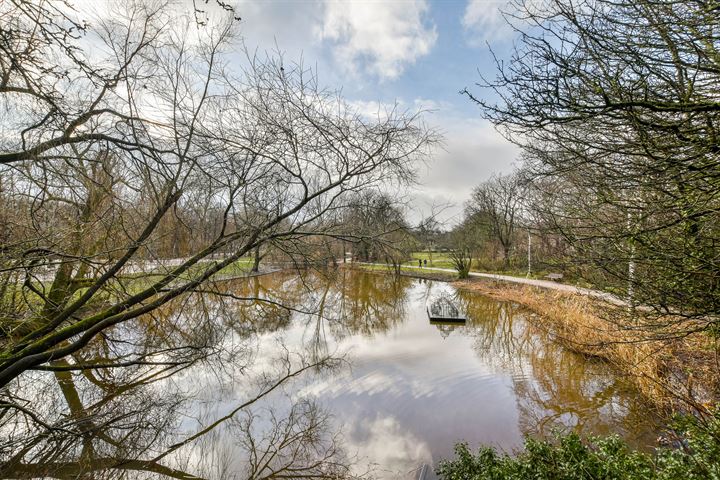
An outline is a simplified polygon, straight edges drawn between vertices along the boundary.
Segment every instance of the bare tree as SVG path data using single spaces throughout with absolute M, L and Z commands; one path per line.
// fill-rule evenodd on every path
M 343 218 L 346 238 L 350 241 L 356 258 L 367 262 L 382 261 L 393 265 L 397 268 L 407 256 L 411 241 L 408 225 L 396 198 L 386 193 L 374 190 L 368 190 L 356 196 L 347 210 Z
M 478 236 L 478 231 L 477 226 L 473 220 L 466 218 L 461 224 L 457 226 L 449 233 L 450 241 L 452 247 L 450 251 L 450 259 L 458 273 L 461 279 L 467 278 L 472 267 L 473 260 L 477 255 L 478 251 L 483 239 Z
M 104 47 L 87 53 L 87 45 L 71 35 L 79 25 L 66 16 L 50 16 L 55 10 L 65 12 L 65 4 L 43 3 L 38 8 L 20 1 L 3 4 L 1 16 L 15 30 L 2 44 L 14 61 L 0 63 L 5 114 L 2 127 L 3 201 L 17 206 L 12 233 L 4 243 L 2 280 L 12 291 L 13 310 L 3 317 L 0 386 L 5 386 L 28 371 L 81 352 L 108 329 L 150 313 L 186 293 L 201 289 L 208 280 L 262 244 L 278 246 L 300 253 L 302 241 L 336 233 L 325 215 L 344 208 L 352 195 L 381 183 L 409 181 L 416 161 L 426 155 L 435 138 L 414 115 L 395 110 L 373 121 L 359 115 L 334 92 L 323 90 L 312 73 L 299 65 L 284 63 L 281 57 L 249 58 L 243 71 L 232 73 L 223 54 L 233 43 L 233 22 L 201 27 L 174 14 L 167 4 L 127 3 L 123 9 L 82 28 Z M 194 235 L 185 256 L 168 263 L 164 243 L 173 228 L 160 228 L 170 215 L 193 231 L 187 216 L 198 197 L 208 204 L 203 235 Z M 224 259 L 210 259 L 214 252 L 228 252 Z M 92 362 L 77 368 L 93 369 Z M 40 75 L 44 68 L 55 76 Z
M 495 91 L 498 101 L 486 99 L 472 92 L 465 92 L 482 107 L 482 113 L 525 150 L 536 177 L 557 177 L 545 213 L 573 249 L 577 258 L 595 267 L 595 283 L 613 291 L 632 292 L 634 301 L 653 306 L 659 315 L 670 313 L 701 320 L 687 324 L 689 329 L 705 329 L 717 324 L 717 313 L 720 306 L 717 245 L 719 237 L 720 194 L 718 137 L 720 64 L 718 60 L 718 5 L 704 1 L 668 2 L 651 0 L 579 2 L 554 0 L 538 8 L 536 2 L 514 1 L 508 19 L 523 32 L 509 62 L 498 61 L 498 78 L 480 84 Z
M 373 120 L 362 116 L 335 92 L 321 88 L 313 72 L 278 55 L 246 56 L 242 69 L 230 67 L 228 52 L 237 46 L 232 10 L 222 22 L 199 21 L 197 6 L 168 2 L 118 2 L 117 8 L 85 23 L 69 2 L 11 0 L 0 4 L 0 229 L 0 424 L 3 475 L 20 477 L 103 478 L 124 475 L 194 478 L 198 472 L 176 460 L 180 452 L 196 445 L 301 374 L 336 365 L 336 360 L 321 355 L 311 361 L 290 352 L 270 363 L 277 371 L 264 371 L 229 415 L 205 419 L 195 432 L 177 432 L 178 419 L 189 400 L 167 379 L 203 362 L 212 363 L 213 371 L 234 374 L 248 367 L 238 363 L 244 343 L 226 335 L 249 336 L 287 326 L 291 313 L 305 306 L 298 298 L 273 299 L 257 286 L 245 290 L 224 281 L 224 270 L 261 248 L 276 250 L 299 262 L 312 259 L 318 242 L 359 236 L 339 220 L 361 192 L 384 185 L 399 186 L 412 181 L 415 164 L 428 154 L 437 136 L 423 125 L 419 115 L 394 109 Z M 273 458 L 257 464 L 259 476 L 298 469 L 310 478 L 350 476 L 321 410 L 300 404 L 287 418 L 275 413 L 269 439 L 282 442 L 248 451 Z
M 280 418 L 272 411 L 269 421 L 270 426 L 261 435 L 256 431 L 257 415 L 249 412 L 242 421 L 236 422 L 249 462 L 246 478 L 256 480 L 280 478 L 305 478 L 312 479 L 335 478 L 354 478 L 350 467 L 351 463 L 338 450 L 339 440 L 332 433 L 331 418 L 313 401 L 303 400 L 292 405 L 288 414 Z
M 252 472 L 264 448 L 266 468 L 305 471 L 307 478 L 324 478 L 322 472 L 334 471 L 338 478 L 347 478 L 354 459 L 346 457 L 328 415 L 308 397 L 271 403 L 289 406 L 269 411 L 264 399 L 288 387 L 305 372 L 330 373 L 342 365 L 341 358 L 324 355 L 311 359 L 284 342 L 274 351 L 265 353 L 271 366 L 254 366 L 259 337 L 274 331 L 282 332 L 286 323 L 268 321 L 273 313 L 294 311 L 313 312 L 316 308 L 312 292 L 297 275 L 288 274 L 268 279 L 260 292 L 254 279 L 238 285 L 224 284 L 216 294 L 194 294 L 172 301 L 149 317 L 118 325 L 69 361 L 59 360 L 25 376 L 26 380 L 3 390 L 0 406 L 0 429 L 4 434 L 0 446 L 0 476 L 11 478 L 75 478 L 89 474 L 97 478 L 114 478 L 125 475 L 178 478 L 228 478 L 221 472 L 236 474 L 238 469 Z M 226 387 L 242 382 L 241 394 L 229 412 L 203 412 L 197 401 L 209 384 Z M 228 467 L 214 439 L 227 444 L 226 435 L 242 446 L 234 452 L 235 463 Z M 247 417 L 272 423 L 270 430 L 243 428 Z M 194 416 L 200 424 L 190 432 L 178 426 L 180 417 Z M 308 279 L 318 288 L 332 283 L 318 275 Z M 246 299 L 266 295 L 266 302 L 250 303 Z M 191 382 L 185 385 L 181 371 Z M 95 368 L 82 368 L 91 362 Z
M 296 393 L 306 385 L 302 377 L 333 375 L 346 364 L 342 356 L 328 354 L 327 336 L 338 340 L 349 333 L 385 332 L 400 319 L 410 282 L 383 275 L 374 282 L 366 276 L 343 270 L 341 275 L 329 277 L 313 272 L 304 277 L 290 271 L 218 284 L 214 293 L 200 292 L 178 298 L 142 318 L 115 326 L 71 358 L 58 360 L 26 374 L 4 390 L 0 398 L 0 475 L 4 478 L 75 478 L 89 476 L 96 478 L 235 478 L 280 478 L 284 475 L 308 478 L 354 478 L 364 473 L 357 460 L 345 451 L 338 423 L 308 395 Z M 291 316 L 306 328 L 297 345 L 283 338 Z M 276 345 L 266 341 L 270 335 L 278 340 Z
M 488 228 L 491 236 L 499 243 L 502 249 L 504 267 L 509 266 L 516 235 L 516 229 L 519 223 L 523 196 L 522 184 L 519 175 L 515 173 L 504 176 L 496 176 L 476 187 L 473 191 L 471 198 L 466 205 L 466 214 L 471 222 Z

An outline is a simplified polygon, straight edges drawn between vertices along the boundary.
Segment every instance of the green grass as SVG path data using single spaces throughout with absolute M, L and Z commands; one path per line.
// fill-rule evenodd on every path
M 486 273 L 542 280 L 545 280 L 547 275 L 551 273 L 558 273 L 558 270 L 532 270 L 528 278 L 526 267 L 518 268 L 491 268 L 486 265 L 481 264 L 474 260 L 470 272 Z M 447 252 L 437 252 L 418 251 L 410 253 L 412 258 L 402 263 L 404 265 L 418 267 L 418 260 L 427 260 L 427 267 L 455 269 L 455 266 Z M 592 285 L 577 278 L 567 276 L 559 283 L 565 283 L 587 288 L 592 288 Z
M 226 275 L 230 276 L 235 275 L 240 275 L 249 273 L 254 263 L 254 258 L 242 258 L 224 268 L 218 272 L 218 275 Z
M 153 283 L 159 280 L 165 275 L 164 271 L 156 269 L 156 270 L 148 272 L 134 274 L 131 276 L 126 276 L 120 277 L 124 287 L 132 294 L 137 293 L 148 287 Z M 244 257 L 225 267 L 215 274 L 213 278 L 219 278 L 245 275 L 250 273 L 253 263 L 253 258 Z M 200 275 L 205 269 L 209 267 L 213 260 L 207 260 L 197 263 L 189 268 L 177 278 L 181 281 L 188 281 Z M 174 267 L 168 267 L 169 270 Z
M 413 275 L 428 276 L 439 273 L 430 269 L 434 268 L 442 268 L 455 270 L 455 266 L 447 252 L 434 252 L 431 254 L 426 251 L 417 251 L 410 254 L 411 258 L 402 263 L 403 268 L 401 272 Z M 539 280 L 546 280 L 546 276 L 550 273 L 558 273 L 558 270 L 533 270 L 528 277 L 526 268 L 509 268 L 505 269 L 495 268 L 488 268 L 487 266 L 474 261 L 470 272 L 503 275 L 513 277 L 534 279 Z M 579 278 L 568 275 L 559 282 L 565 284 L 586 288 L 597 288 L 597 287 Z M 391 265 L 377 265 L 366 268 L 371 270 L 375 269 L 382 270 L 391 269 Z M 418 268 L 418 260 L 427 260 L 427 267 Z
M 140 293 L 151 286 L 162 278 L 167 273 L 159 269 L 153 271 L 141 272 L 116 277 L 94 294 L 87 306 L 100 305 L 116 301 L 123 297 Z M 0 303 L 6 306 L 13 304 L 14 299 L 18 312 L 40 311 L 45 303 L 42 298 L 19 283 L 10 286 L 6 289 Z M 253 258 L 247 257 L 238 260 L 216 273 L 214 278 L 220 279 L 230 277 L 247 275 L 251 270 L 253 263 Z M 211 259 L 194 265 L 178 277 L 178 281 L 187 281 L 202 273 L 210 265 Z M 33 282 L 33 286 L 45 294 L 52 284 L 52 279 L 41 282 Z M 14 320 L 0 318 L 0 329 L 8 331 L 14 324 Z M 78 299 L 87 291 L 87 287 L 77 289 L 68 301 L 69 304 Z
M 438 272 L 429 268 L 411 268 L 408 266 L 401 266 L 400 271 L 403 274 L 411 276 L 417 276 L 429 278 L 440 278 L 449 280 L 453 280 L 457 279 L 457 273 L 442 272 Z M 390 272 L 395 272 L 391 265 L 387 264 L 376 264 L 374 265 L 356 265 L 353 267 L 366 271 L 387 273 Z
M 427 267 L 456 269 L 449 254 L 445 252 L 435 252 L 431 254 L 425 251 L 420 252 L 413 252 L 411 255 L 412 259 L 403 263 L 403 265 L 418 266 L 418 260 L 427 260 Z M 506 269 L 496 269 L 484 268 L 474 260 L 471 269 L 472 272 L 488 273 L 521 277 L 526 277 L 528 270 L 514 268 Z M 538 272 L 532 272 L 530 278 L 543 279 L 549 272 L 540 271 Z
M 166 272 L 157 269 L 146 272 L 139 272 L 116 277 L 115 282 L 119 282 L 121 287 L 130 295 L 141 292 L 162 278 Z M 249 257 L 244 257 L 220 270 L 214 277 L 218 278 L 245 275 L 249 273 L 253 264 L 253 259 Z M 194 265 L 178 277 L 178 280 L 187 281 L 202 273 L 210 264 L 210 259 Z M 41 298 L 29 290 L 24 289 L 24 302 L 38 305 L 42 304 Z M 16 285 L 15 289 L 9 288 L 5 293 L 6 301 L 13 295 L 21 295 L 20 290 L 24 288 L 20 285 Z M 52 284 L 52 280 L 41 282 L 33 282 L 33 285 L 41 291 L 49 289 Z M 85 292 L 87 288 L 80 288 L 73 295 L 71 301 L 78 298 Z
M 442 252 L 435 252 L 431 253 L 423 251 L 424 252 L 414 252 L 411 254 L 412 260 L 409 260 L 403 263 L 403 265 L 418 266 L 418 260 L 427 260 L 427 267 L 440 268 L 449 268 L 453 269 L 454 265 L 448 253 Z

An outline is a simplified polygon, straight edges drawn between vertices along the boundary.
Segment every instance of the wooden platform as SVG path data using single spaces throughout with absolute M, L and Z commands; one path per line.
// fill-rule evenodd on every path
M 466 317 L 459 307 L 447 296 L 441 296 L 428 303 L 427 308 L 428 317 L 429 317 L 431 321 L 444 322 L 466 322 Z
M 457 317 L 433 316 L 432 314 L 429 307 L 428 307 L 427 311 L 429 319 L 430 319 L 430 323 L 434 324 L 451 323 L 466 323 L 467 317 L 463 315 L 455 316 Z

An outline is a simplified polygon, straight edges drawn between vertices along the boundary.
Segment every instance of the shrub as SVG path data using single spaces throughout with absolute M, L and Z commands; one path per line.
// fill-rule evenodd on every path
M 657 449 L 654 455 L 633 450 L 619 437 L 591 438 L 584 441 L 576 434 L 558 435 L 554 441 L 527 439 L 524 450 L 514 457 L 500 453 L 489 447 L 481 447 L 476 453 L 472 453 L 464 442 L 455 446 L 455 459 L 442 461 L 438 468 L 438 474 L 444 480 L 628 480 L 720 480 L 720 410 L 716 410 L 708 421 L 702 421 L 690 416 L 680 418 L 674 422 L 675 430 L 679 435 L 676 449 L 664 448 Z

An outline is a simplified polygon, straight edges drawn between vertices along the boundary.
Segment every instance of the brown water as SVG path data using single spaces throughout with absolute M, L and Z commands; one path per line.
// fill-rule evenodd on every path
M 574 354 L 553 343 L 548 335 L 531 327 L 527 310 L 473 293 L 454 292 L 448 284 L 341 270 L 334 278 L 279 273 L 223 285 L 224 297 L 196 296 L 168 307 L 161 314 L 116 331 L 107 342 L 119 351 L 150 350 L 191 341 L 203 346 L 203 354 L 194 364 L 162 370 L 145 368 L 126 373 L 95 377 L 39 373 L 18 385 L 15 393 L 31 400 L 43 415 L 121 418 L 122 427 L 111 422 L 89 449 L 87 439 L 72 445 L 41 439 L 44 450 L 64 459 L 87 456 L 86 464 L 99 464 L 99 456 L 146 459 L 128 478 L 149 470 L 147 458 L 154 458 L 156 463 L 211 478 L 259 477 L 266 459 L 283 465 L 310 464 L 313 456 L 328 458 L 355 473 L 370 473 L 377 478 L 413 478 L 423 465 L 436 466 L 439 459 L 451 457 L 454 443 L 466 440 L 470 445 L 489 444 L 509 452 L 521 446 L 524 436 L 548 435 L 554 430 L 573 430 L 586 434 L 618 434 L 636 447 L 647 448 L 658 434 L 655 420 L 628 382 L 605 365 Z M 469 316 L 466 325 L 432 324 L 426 315 L 426 300 L 443 291 L 454 294 Z M 289 310 L 269 302 L 252 304 L 237 299 L 252 295 L 282 302 Z M 167 453 L 169 447 L 192 436 L 193 440 Z M 305 447 L 293 451 L 293 441 Z M 48 455 L 39 457 L 49 466 Z M 248 401 L 266 391 L 256 402 Z

